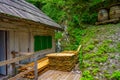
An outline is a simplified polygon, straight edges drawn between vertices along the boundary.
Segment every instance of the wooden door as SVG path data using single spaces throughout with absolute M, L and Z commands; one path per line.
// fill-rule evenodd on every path
M 6 44 L 7 44 L 6 39 L 6 32 L 5 31 L 1 31 L 0 29 L 0 61 L 2 61 L 6 60 L 6 55 L 7 57 L 6 52 L 7 48 L 6 50 L 7 47 Z M 0 74 L 5 75 L 7 75 L 7 69 L 6 65 L 4 66 L 0 66 Z

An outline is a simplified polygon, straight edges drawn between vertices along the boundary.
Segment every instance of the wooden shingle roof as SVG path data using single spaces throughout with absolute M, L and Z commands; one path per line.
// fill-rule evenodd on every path
M 47 16 L 40 10 L 33 5 L 23 0 L 0 0 L 0 13 L 8 14 L 14 16 L 29 20 L 30 20 L 41 23 L 47 25 L 52 26 L 50 27 L 54 27 L 60 29 L 61 29 L 61 26 L 59 25 L 50 18 Z

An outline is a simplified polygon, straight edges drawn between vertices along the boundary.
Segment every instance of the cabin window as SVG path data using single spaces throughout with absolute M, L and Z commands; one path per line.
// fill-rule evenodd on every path
M 34 51 L 40 51 L 41 50 L 48 49 L 52 48 L 52 36 L 34 36 Z

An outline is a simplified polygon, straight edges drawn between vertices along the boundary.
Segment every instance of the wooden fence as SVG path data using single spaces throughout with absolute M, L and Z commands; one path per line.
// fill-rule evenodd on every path
M 29 72 L 34 70 L 35 77 L 34 80 L 37 80 L 38 79 L 38 75 L 37 72 L 38 74 L 37 67 L 37 56 L 41 55 L 39 53 L 39 52 L 32 53 L 28 53 L 16 52 L 12 52 L 12 53 L 14 57 L 14 58 L 6 60 L 0 62 L 0 66 L 3 66 L 9 64 L 13 64 L 11 65 L 15 67 L 15 63 L 20 61 L 23 60 L 30 58 L 34 58 L 34 67 L 32 67 L 28 66 L 30 67 L 29 70 L 27 70 L 23 72 L 21 72 L 13 77 L 12 77 L 7 80 L 17 80 L 21 77 L 28 73 Z M 15 54 L 20 54 L 23 55 L 19 57 L 15 57 Z M 23 64 L 23 66 L 24 66 L 24 65 Z

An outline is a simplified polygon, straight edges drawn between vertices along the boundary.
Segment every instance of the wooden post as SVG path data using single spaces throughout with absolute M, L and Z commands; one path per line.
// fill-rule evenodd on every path
M 15 63 L 10 64 L 12 65 L 12 76 L 16 75 L 15 74 Z M 10 53 L 12 54 L 12 58 L 15 58 L 15 54 L 17 54 L 13 51 Z
M 34 71 L 35 79 L 33 80 L 38 80 L 38 75 L 37 62 L 37 55 L 34 55 Z

